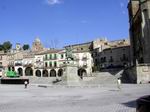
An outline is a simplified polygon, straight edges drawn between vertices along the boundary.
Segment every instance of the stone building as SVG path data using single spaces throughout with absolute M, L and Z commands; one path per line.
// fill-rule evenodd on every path
M 43 73 L 44 77 L 61 77 L 63 74 L 63 70 L 61 66 L 62 62 L 63 59 L 65 63 L 65 53 L 62 52 L 62 50 L 54 49 L 50 49 L 52 50 L 48 50 L 44 52 L 43 51 L 44 57 L 43 59 L 44 63 L 44 67 L 45 73 Z
M 32 46 L 32 51 L 35 52 L 43 51 L 44 49 L 44 48 L 39 38 L 37 37 L 33 43 Z
M 129 4 L 128 5 L 129 15 L 130 29 L 129 33 L 130 31 L 131 48 L 132 46 L 133 65 L 145 63 L 150 63 L 150 45 L 149 47 L 150 39 L 150 0 L 130 0 Z
M 138 83 L 145 83 L 150 81 L 150 44 L 149 46 L 150 40 L 150 0 L 130 0 L 128 4 L 129 17 L 130 29 L 129 28 L 130 36 L 131 45 L 132 61 L 132 67 L 129 73 L 130 73 L 134 79 Z
M 8 66 L 7 54 L 2 51 L 0 51 L 0 78 L 4 73 L 5 68 Z
M 92 54 L 91 54 L 93 49 L 93 45 L 92 42 L 86 42 L 88 43 L 77 44 L 66 46 L 64 47 L 66 48 L 71 46 L 72 48 L 73 55 L 75 56 L 75 63 L 77 64 L 78 68 L 78 75 L 81 77 L 86 77 L 91 76 L 93 65 L 93 61 Z
M 98 39 L 96 41 L 98 40 L 99 42 L 100 43 L 96 45 L 98 46 L 94 48 L 96 49 L 94 49 L 92 54 L 94 62 L 94 71 L 99 71 L 103 69 L 107 69 L 118 68 L 116 69 L 124 68 L 126 66 L 130 66 L 130 44 L 128 40 L 126 39 L 114 41 L 109 41 L 101 39 Z M 95 42 L 94 40 L 93 43 L 93 47 L 95 43 Z

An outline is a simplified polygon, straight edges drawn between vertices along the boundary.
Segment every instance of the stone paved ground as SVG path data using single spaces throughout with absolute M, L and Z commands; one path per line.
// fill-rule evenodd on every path
M 104 85 L 92 87 L 48 87 L 46 88 L 38 87 L 34 85 L 30 85 L 29 88 L 25 89 L 23 85 L 0 85 L 0 112 L 135 112 L 135 100 L 140 97 L 144 95 L 149 95 L 150 93 L 150 85 L 122 85 L 122 90 L 118 92 L 116 85 Z

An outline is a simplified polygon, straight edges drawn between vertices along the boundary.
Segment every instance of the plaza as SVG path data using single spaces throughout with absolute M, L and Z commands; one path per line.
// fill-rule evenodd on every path
M 102 85 L 92 86 L 79 86 L 81 87 L 73 86 L 43 86 L 39 87 L 38 85 L 29 85 L 27 89 L 24 89 L 24 85 L 0 85 L 0 112 L 136 112 L 136 104 L 135 100 L 140 97 L 145 95 L 149 95 L 150 91 L 150 86 L 146 84 L 136 85 L 138 84 L 127 84 L 121 85 L 121 90 L 118 90 L 117 85 L 115 84 L 100 84 Z

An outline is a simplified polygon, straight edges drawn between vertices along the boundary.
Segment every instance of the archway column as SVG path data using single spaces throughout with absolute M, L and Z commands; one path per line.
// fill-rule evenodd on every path
M 33 73 L 33 77 L 36 77 L 36 70 L 38 69 L 34 69 L 32 66 Z
M 26 67 L 23 67 L 23 77 L 27 77 L 25 75 L 25 71 Z

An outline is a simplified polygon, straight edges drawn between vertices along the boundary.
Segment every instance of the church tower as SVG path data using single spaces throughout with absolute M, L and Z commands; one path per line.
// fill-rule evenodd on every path
M 36 52 L 40 51 L 43 51 L 44 49 L 44 48 L 39 38 L 37 37 L 33 43 L 32 46 L 32 51 L 34 52 L 38 51 Z

